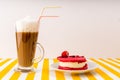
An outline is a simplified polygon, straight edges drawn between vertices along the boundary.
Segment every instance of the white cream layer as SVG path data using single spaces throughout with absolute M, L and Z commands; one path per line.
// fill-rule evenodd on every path
M 16 21 L 16 26 L 17 32 L 38 32 L 38 29 L 39 25 L 37 21 L 32 19 L 32 18 L 28 16 L 29 17 L 26 17 L 23 19 Z
M 59 65 L 63 67 L 64 67 L 77 68 L 81 68 L 85 66 L 86 62 L 79 63 L 77 62 L 59 62 Z

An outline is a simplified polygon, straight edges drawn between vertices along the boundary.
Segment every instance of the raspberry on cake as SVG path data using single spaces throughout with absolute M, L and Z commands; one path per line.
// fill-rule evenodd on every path
M 59 68 L 58 66 L 59 69 L 68 70 L 86 70 L 88 68 L 87 63 L 87 61 L 85 57 L 84 56 L 74 55 L 69 56 L 69 55 L 68 51 L 64 51 L 63 53 L 62 51 L 62 55 L 56 58 L 59 60 Z M 63 56 L 63 54 L 64 54 L 64 55 Z

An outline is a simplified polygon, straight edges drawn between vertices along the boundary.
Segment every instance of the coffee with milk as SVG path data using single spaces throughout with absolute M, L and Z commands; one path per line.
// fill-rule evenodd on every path
M 34 20 L 29 17 L 27 17 L 25 18 L 20 20 L 16 22 L 16 41 L 17 49 L 18 63 L 20 67 L 31 67 L 33 64 L 33 60 L 35 55 L 37 42 L 38 36 L 38 29 L 39 25 L 37 21 Z

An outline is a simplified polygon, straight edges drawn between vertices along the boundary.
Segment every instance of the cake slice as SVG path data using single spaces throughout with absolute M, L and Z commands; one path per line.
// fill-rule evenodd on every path
M 68 51 L 64 51 L 63 53 L 62 51 L 62 55 L 57 57 L 58 61 L 59 59 L 59 64 L 58 68 L 60 69 L 67 70 L 86 70 L 88 68 L 87 63 L 87 61 L 85 57 L 84 56 L 74 55 L 69 56 L 69 52 Z

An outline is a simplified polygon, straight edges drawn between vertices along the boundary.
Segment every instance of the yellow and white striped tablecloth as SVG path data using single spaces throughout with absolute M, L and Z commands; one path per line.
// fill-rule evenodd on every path
M 53 70 L 52 69 L 50 65 L 53 63 L 58 62 L 56 59 L 51 59 L 45 58 L 42 62 L 34 64 L 34 67 L 38 70 L 35 74 L 35 72 L 26 73 L 14 72 L 14 68 L 17 67 L 17 59 L 9 59 L 11 58 L 3 59 L 1 57 L 0 62 L 0 80 L 120 80 L 120 58 L 96 58 L 98 59 L 94 58 L 89 58 L 88 60 L 92 61 L 98 64 L 99 66 L 98 68 L 90 72 L 82 74 L 77 74 L 77 75 L 70 73 L 65 73 Z

